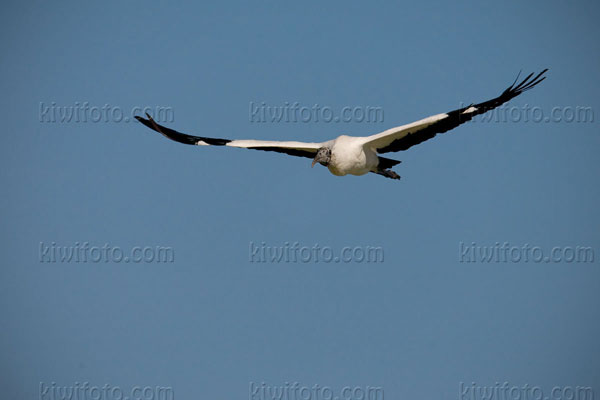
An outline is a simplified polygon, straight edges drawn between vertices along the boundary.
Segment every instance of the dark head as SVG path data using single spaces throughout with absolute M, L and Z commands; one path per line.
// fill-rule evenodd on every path
M 314 166 L 317 162 L 324 166 L 328 166 L 330 162 L 331 158 L 331 149 L 327 147 L 320 147 L 312 163 L 312 167 L 315 167 Z

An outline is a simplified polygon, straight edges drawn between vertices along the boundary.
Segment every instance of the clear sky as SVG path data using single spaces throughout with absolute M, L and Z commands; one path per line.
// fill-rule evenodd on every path
M 460 399 L 461 382 L 482 387 L 498 384 L 539 386 L 548 395 L 554 386 L 591 386 L 600 397 L 600 197 L 599 178 L 600 56 L 598 49 L 600 7 L 596 1 L 496 2 L 234 2 L 33 2 L 5 3 L 0 20 L 0 110 L 3 122 L 0 151 L 2 267 L 0 271 L 0 391 L 5 399 L 50 398 L 43 385 L 67 387 L 85 382 L 98 387 L 171 386 L 177 399 L 258 399 L 251 383 L 279 386 L 296 382 L 302 387 L 382 387 L 386 399 Z M 550 67 L 546 82 L 510 102 L 518 118 L 489 122 L 479 119 L 404 152 L 387 155 L 404 162 L 395 168 L 403 180 L 395 181 L 374 175 L 340 178 L 302 158 L 245 150 L 186 146 L 165 139 L 134 121 L 102 121 L 49 120 L 58 107 L 118 108 L 128 120 L 136 107 L 167 107 L 174 113 L 167 125 L 188 133 L 213 137 L 322 141 L 344 134 L 363 136 L 498 95 L 518 74 Z M 319 104 L 338 111 L 345 107 L 380 107 L 383 121 L 256 122 L 251 119 L 252 103 L 270 106 Z M 384 262 L 254 262 L 250 246 L 269 246 L 318 246 L 332 249 L 381 247 Z M 48 262 L 48 251 L 54 246 L 115 246 L 128 254 L 136 247 L 171 247 L 174 262 Z M 568 260 L 570 248 L 590 247 L 596 256 L 593 262 L 486 261 L 464 246 L 531 247 L 549 254 L 554 247 Z M 564 116 L 563 121 L 526 121 L 519 113 L 528 108 L 548 116 Z M 566 121 L 577 106 L 594 111 L 594 121 Z

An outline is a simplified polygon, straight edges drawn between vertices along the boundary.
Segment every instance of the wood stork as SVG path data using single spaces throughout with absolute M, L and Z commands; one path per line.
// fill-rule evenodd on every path
M 277 152 L 312 159 L 312 167 L 317 163 L 327 167 L 332 174 L 338 176 L 351 175 L 363 175 L 371 172 L 393 179 L 400 179 L 399 175 L 390 169 L 402 161 L 381 157 L 379 154 L 406 150 L 435 136 L 439 133 L 444 133 L 470 120 L 475 116 L 490 111 L 535 86 L 545 79 L 544 73 L 549 69 L 545 69 L 538 74 L 531 73 L 517 85 L 518 75 L 514 83 L 495 98 L 445 113 L 439 114 L 408 124 L 396 127 L 371 136 L 359 137 L 342 135 L 335 139 L 320 143 L 291 141 L 235 140 L 188 135 L 157 124 L 146 112 L 147 119 L 137 116 L 135 117 L 139 122 L 172 140 L 189 145 L 210 146 L 225 146 Z

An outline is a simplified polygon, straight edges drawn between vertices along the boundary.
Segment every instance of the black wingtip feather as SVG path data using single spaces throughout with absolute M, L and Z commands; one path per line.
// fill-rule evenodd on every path
M 518 80 L 522 72 L 522 70 L 520 70 L 518 74 L 513 83 L 507 90 L 511 90 L 514 86 Z
M 529 90 L 537 85 L 545 79 L 544 73 L 548 71 L 548 68 L 546 68 L 534 76 L 534 73 L 531 73 L 521 81 L 515 86 L 518 79 L 509 87 L 504 91 L 502 95 L 508 97 L 512 98 L 517 96 L 525 91 Z
M 523 79 L 523 81 L 515 87 L 513 88 L 515 89 L 512 90 L 517 91 L 526 84 L 529 79 L 534 75 L 534 73 L 530 73 L 527 77 Z
M 134 116 L 138 121 L 147 127 L 157 132 L 170 139 L 180 143 L 191 145 L 197 145 L 200 141 L 210 145 L 224 146 L 232 140 L 227 139 L 203 137 L 188 135 L 163 126 L 156 123 L 152 117 L 146 112 L 147 119 L 142 118 L 144 117 Z

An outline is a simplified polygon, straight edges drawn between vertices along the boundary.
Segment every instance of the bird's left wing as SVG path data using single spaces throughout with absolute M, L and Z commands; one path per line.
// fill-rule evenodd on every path
M 165 137 L 183 144 L 204 146 L 208 145 L 219 146 L 225 146 L 277 152 L 299 157 L 314 158 L 319 148 L 323 146 L 323 143 L 314 143 L 291 141 L 275 141 L 253 140 L 234 140 L 194 136 L 182 133 L 158 124 L 152 119 L 150 115 L 146 114 L 147 119 L 137 116 L 135 118 L 144 125 L 160 133 Z
M 390 129 L 375 135 L 370 136 L 365 138 L 365 146 L 369 146 L 379 153 L 395 152 L 407 149 L 415 145 L 432 138 L 437 134 L 446 132 L 470 120 L 477 115 L 482 114 L 495 108 L 537 85 L 546 78 L 542 76 L 548 69 L 545 69 L 533 78 L 533 72 L 515 86 L 518 79 L 499 96 L 493 99 L 477 104 L 475 104 L 446 113 L 436 115 L 405 125 Z

